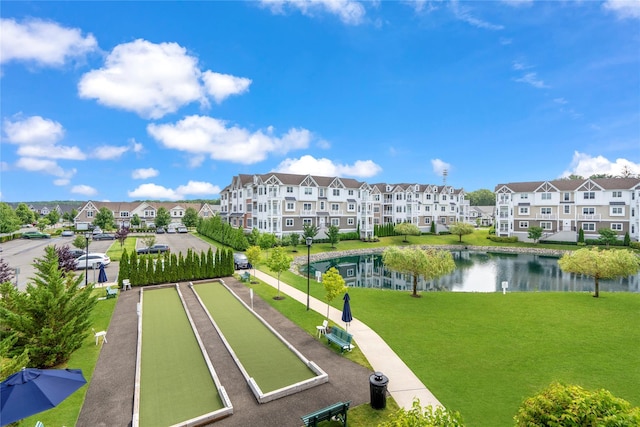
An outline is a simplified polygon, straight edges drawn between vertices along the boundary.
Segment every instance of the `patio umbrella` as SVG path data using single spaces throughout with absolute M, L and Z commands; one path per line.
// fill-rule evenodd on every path
M 346 329 L 348 333 L 348 328 L 349 324 L 352 320 L 353 319 L 350 306 L 350 297 L 347 291 L 344 296 L 343 298 L 344 302 L 342 314 L 342 319 L 346 324 Z
M 87 382 L 80 369 L 47 369 L 26 368 L 10 376 L 0 384 L 0 415 L 1 425 L 4 426 L 43 411 L 53 408 Z
M 98 283 L 104 283 L 108 281 L 105 269 L 104 264 L 100 264 L 99 270 Z

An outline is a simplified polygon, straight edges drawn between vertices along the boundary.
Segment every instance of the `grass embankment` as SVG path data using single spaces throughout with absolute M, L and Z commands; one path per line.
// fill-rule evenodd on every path
M 143 300 L 142 344 L 140 391 L 140 425 L 149 426 L 172 425 L 222 408 L 223 405 L 185 312 L 177 291 L 173 288 L 165 288 L 145 292 Z
M 67 363 L 56 367 L 56 369 L 81 369 L 88 383 L 75 392 L 56 407 L 20 421 L 19 426 L 34 426 L 38 420 L 46 426 L 72 426 L 76 424 L 82 406 L 101 350 L 101 344 L 96 346 L 93 334 L 89 330 L 89 334 L 84 341 L 82 347 L 73 353 Z M 91 325 L 97 331 L 107 330 L 116 304 L 116 299 L 98 300 L 91 316 Z M 97 289 L 93 292 L 102 297 L 105 293 L 104 289 Z

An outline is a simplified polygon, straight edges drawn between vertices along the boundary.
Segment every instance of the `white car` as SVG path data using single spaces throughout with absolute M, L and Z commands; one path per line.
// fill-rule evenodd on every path
M 91 253 L 83 255 L 77 258 L 76 259 L 76 269 L 83 269 L 87 268 L 87 267 L 91 269 L 98 268 L 100 264 L 107 266 L 110 264 L 110 258 L 106 254 L 102 253 Z

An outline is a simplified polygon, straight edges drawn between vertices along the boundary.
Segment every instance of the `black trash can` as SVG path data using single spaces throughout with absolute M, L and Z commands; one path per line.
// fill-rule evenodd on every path
M 375 372 L 370 375 L 370 403 L 373 409 L 382 409 L 386 408 L 386 398 L 387 386 L 389 379 L 384 375 L 380 372 Z

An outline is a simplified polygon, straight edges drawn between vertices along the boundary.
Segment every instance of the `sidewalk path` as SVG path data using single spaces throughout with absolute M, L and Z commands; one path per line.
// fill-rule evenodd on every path
M 350 323 L 349 332 L 353 335 L 357 345 L 373 367 L 374 371 L 381 372 L 389 378 L 388 391 L 400 407 L 411 410 L 413 398 L 419 398 L 421 406 L 443 406 L 437 399 L 380 336 L 365 324 L 355 318 Z M 280 286 L 280 291 L 306 305 L 307 294 L 281 281 Z M 324 315 L 327 308 L 327 303 L 310 296 L 309 308 Z M 277 279 L 263 272 L 255 270 L 257 278 L 272 286 L 277 288 L 278 284 Z M 338 325 L 343 325 L 341 318 L 342 312 L 330 306 L 329 318 Z

